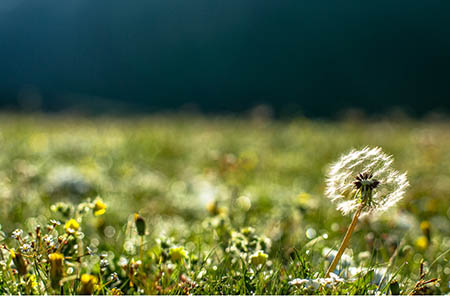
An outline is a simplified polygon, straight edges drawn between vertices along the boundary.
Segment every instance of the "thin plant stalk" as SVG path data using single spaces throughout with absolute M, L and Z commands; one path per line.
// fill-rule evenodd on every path
M 140 236 L 140 259 L 142 263 L 143 261 L 143 236 Z
M 352 221 L 349 227 L 348 228 L 340 247 L 332 262 L 327 271 L 325 277 L 329 277 L 330 273 L 334 271 L 344 251 L 347 246 L 358 221 L 358 219 L 361 213 L 364 206 L 364 205 L 365 204 L 361 203 L 353 217 Z

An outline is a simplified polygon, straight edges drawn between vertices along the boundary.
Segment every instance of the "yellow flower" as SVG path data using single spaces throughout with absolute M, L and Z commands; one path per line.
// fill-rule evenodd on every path
M 431 241 L 431 232 L 430 228 L 431 226 L 429 221 L 422 221 L 420 224 L 420 228 L 425 235 L 428 241 Z
M 68 221 L 67 221 L 65 225 L 65 229 L 66 233 L 70 234 L 74 234 L 78 230 L 80 226 L 78 222 L 73 218 Z
M 49 255 L 50 269 L 50 274 L 51 284 L 53 288 L 58 288 L 60 285 L 60 281 L 62 278 L 64 274 L 64 257 L 62 254 L 58 253 L 53 253 Z
M 84 295 L 92 295 L 96 289 L 98 282 L 97 276 L 96 278 L 95 276 L 88 274 L 83 274 L 81 277 L 81 288 L 79 294 Z
M 297 195 L 297 203 L 300 205 L 307 205 L 309 200 L 311 199 L 311 195 L 310 194 L 305 192 L 301 192 L 301 193 Z
M 106 210 L 107 206 L 100 197 L 97 197 L 94 201 L 94 207 L 93 212 L 94 210 L 94 215 L 97 216 L 104 214 Z
M 417 239 L 415 243 L 417 247 L 421 250 L 426 250 L 429 244 L 428 239 L 424 236 L 422 236 L 418 238 Z
M 116 296 L 123 295 L 123 293 L 120 289 L 114 288 L 112 288 L 111 291 L 111 295 Z
M 206 208 L 209 213 L 213 215 L 217 215 L 219 213 L 218 210 L 219 209 L 218 206 L 217 201 L 213 200 L 211 201 L 210 201 L 206 204 Z
M 259 251 L 254 254 L 250 256 L 250 262 L 255 266 L 264 264 L 267 261 L 268 255 L 266 254 L 262 251 Z
M 179 247 L 170 248 L 169 253 L 169 255 L 172 261 L 175 262 L 181 261 L 188 256 L 183 246 L 181 246 Z

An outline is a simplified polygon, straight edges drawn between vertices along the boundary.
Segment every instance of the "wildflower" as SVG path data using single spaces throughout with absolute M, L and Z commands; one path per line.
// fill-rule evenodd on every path
M 65 229 L 66 233 L 70 234 L 74 234 L 78 230 L 80 226 L 78 222 L 73 218 L 68 221 L 67 221 L 65 225 Z
M 291 285 L 298 286 L 303 288 L 316 290 L 320 287 L 320 283 L 316 280 L 306 279 L 295 279 L 291 281 L 290 280 L 289 285 Z
M 34 274 L 30 274 L 27 281 L 26 282 L 26 287 L 31 290 L 33 290 L 33 294 L 34 294 L 38 295 L 37 291 L 38 284 L 36 280 L 36 275 Z
M 267 262 L 268 255 L 266 254 L 262 251 L 259 251 L 250 256 L 250 262 L 254 265 L 256 266 L 260 265 L 265 264 L 266 260 Z
M 112 288 L 111 291 L 111 295 L 116 296 L 122 295 L 124 294 L 121 290 L 116 288 Z
M 295 279 L 289 282 L 289 285 L 293 285 L 302 287 L 306 289 L 310 289 L 315 290 L 319 289 L 322 286 L 330 288 L 331 287 L 341 282 L 344 282 L 344 279 L 341 278 L 337 275 L 333 273 L 330 273 L 330 276 L 327 278 L 305 279 Z
M 128 264 L 128 260 L 123 256 L 121 256 L 117 264 L 118 264 L 118 266 L 122 267 L 126 267 Z
M 53 253 L 49 255 L 50 270 L 50 274 L 51 284 L 53 288 L 57 288 L 60 286 L 60 282 L 64 274 L 64 257 L 62 254 L 58 253 Z
M 105 268 L 109 266 L 109 261 L 106 259 L 101 259 L 100 262 L 100 266 L 101 268 Z
M 111 272 L 110 279 L 114 281 L 118 281 L 119 279 L 119 277 L 117 273 L 115 272 L 113 272 L 112 274 Z
M 405 173 L 402 174 L 392 169 L 391 165 L 393 161 L 392 157 L 382 152 L 381 148 L 372 148 L 366 147 L 360 151 L 354 150 L 340 158 L 336 163 L 332 165 L 328 173 L 327 186 L 325 194 L 334 202 L 336 202 L 339 210 L 346 214 L 356 211 L 361 204 L 364 203 L 364 207 L 361 215 L 365 215 L 384 211 L 399 201 L 403 197 L 406 188 L 409 184 Z
M 12 249 L 11 248 L 10 252 L 13 262 L 16 267 L 18 272 L 22 275 L 26 275 L 27 273 L 27 265 L 20 251 L 15 251 Z
M 217 201 L 215 200 L 211 200 L 206 204 L 206 208 L 208 212 L 212 215 L 217 215 L 219 214 L 219 210 Z
M 55 242 L 54 237 L 51 235 L 45 234 L 42 238 L 42 239 L 47 246 L 50 247 L 54 246 Z
M 144 220 L 139 214 L 135 213 L 134 215 L 134 219 L 137 231 L 139 236 L 144 236 L 145 234 L 146 225 Z
M 429 243 L 431 240 L 431 233 L 430 226 L 431 226 L 429 221 L 422 221 L 420 224 L 420 228 L 425 235 Z
M 30 244 L 26 243 L 24 243 L 20 248 L 21 252 L 25 253 L 29 253 L 30 252 L 32 247 L 31 246 Z
M 95 216 L 98 216 L 104 214 L 106 210 L 107 206 L 100 197 L 97 197 L 94 201 L 94 206 L 93 211 Z
M 84 295 L 92 295 L 96 289 L 98 282 L 97 276 L 96 278 L 95 276 L 88 274 L 83 274 L 81 277 L 80 284 L 81 282 L 81 288 L 79 294 Z
M 50 222 L 53 226 L 57 226 L 61 224 L 61 222 L 57 220 L 51 219 L 50 218 Z
M 420 237 L 416 239 L 415 245 L 421 250 L 426 250 L 428 248 L 429 244 L 428 240 L 426 236 L 420 236 Z
M 354 211 L 352 222 L 348 228 L 340 247 L 326 274 L 327 277 L 334 271 L 345 249 L 356 226 L 359 216 L 377 213 L 385 210 L 393 205 L 402 198 L 406 188 L 409 185 L 405 174 L 401 174 L 391 168 L 392 158 L 381 151 L 381 148 L 369 148 L 367 147 L 359 151 L 353 150 L 348 154 L 341 157 L 338 162 L 332 165 L 328 173 L 327 186 L 325 194 L 333 201 L 338 202 L 338 209 L 345 214 Z
M 251 201 L 249 197 L 247 196 L 241 196 L 237 199 L 237 203 L 240 208 L 245 212 L 247 212 L 251 207 Z
M 13 231 L 11 237 L 17 240 L 20 239 L 23 233 L 23 230 L 19 229 L 17 229 Z
M 172 261 L 175 262 L 181 261 L 188 256 L 183 246 L 179 246 L 181 247 L 174 247 L 169 249 L 169 255 Z

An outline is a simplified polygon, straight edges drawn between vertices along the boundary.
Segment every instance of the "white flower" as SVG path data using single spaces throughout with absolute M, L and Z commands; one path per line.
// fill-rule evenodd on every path
M 128 259 L 122 256 L 121 256 L 117 264 L 119 265 L 117 266 L 123 267 L 128 265 Z
M 307 289 L 311 289 L 316 290 L 320 287 L 323 286 L 330 288 L 336 285 L 341 282 L 344 282 L 344 279 L 333 273 L 330 273 L 330 277 L 326 278 L 306 279 L 295 279 L 289 282 L 289 285 L 292 285 L 300 287 Z
M 30 252 L 32 247 L 31 246 L 31 245 L 26 243 L 24 244 L 20 247 L 20 248 L 23 254 L 24 253 L 28 253 Z
M 15 239 L 19 239 L 22 235 L 23 234 L 23 230 L 19 229 L 17 229 L 12 232 L 12 236 L 11 237 Z
M 402 174 L 392 169 L 391 165 L 393 161 L 392 157 L 385 154 L 379 147 L 373 148 L 366 147 L 361 150 L 353 150 L 347 154 L 340 157 L 340 159 L 330 167 L 328 174 L 327 185 L 325 193 L 332 201 L 337 203 L 337 208 L 345 214 L 353 212 L 357 210 L 361 203 L 359 196 L 354 195 L 358 192 L 358 187 L 369 185 L 372 199 L 370 203 L 365 205 L 361 215 L 365 215 L 384 211 L 400 200 L 403 196 L 406 188 L 409 184 L 405 173 Z
M 321 285 L 318 280 L 312 279 L 295 279 L 291 281 L 290 280 L 289 285 L 293 285 L 309 289 L 312 289 L 317 290 L 320 286 Z

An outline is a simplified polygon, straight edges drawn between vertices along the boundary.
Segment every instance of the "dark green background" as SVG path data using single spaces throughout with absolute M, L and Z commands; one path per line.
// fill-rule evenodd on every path
M 194 105 L 203 112 L 241 112 L 261 103 L 271 105 L 277 114 L 302 113 L 313 116 L 328 116 L 350 107 L 357 107 L 370 112 L 381 113 L 394 107 L 401 107 L 411 114 L 420 115 L 433 111 L 448 112 L 450 108 L 450 1 L 386 1 L 324 1 L 276 0 L 270 1 L 216 0 L 152 0 L 63 0 L 0 0 L 0 107 L 4 109 L 57 111 L 71 109 L 93 112 L 151 112 Z

